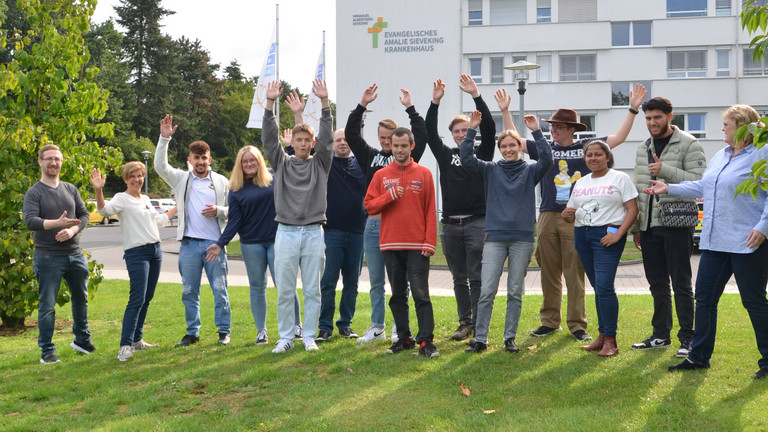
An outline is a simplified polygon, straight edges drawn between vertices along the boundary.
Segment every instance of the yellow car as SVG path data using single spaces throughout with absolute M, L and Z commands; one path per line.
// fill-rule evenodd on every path
M 97 212 L 96 207 L 96 199 L 88 199 L 86 205 L 89 210 L 89 224 L 100 224 L 104 225 L 113 223 L 118 221 L 117 216 L 112 214 L 109 218 L 105 218 Z M 106 202 L 110 202 L 107 199 Z

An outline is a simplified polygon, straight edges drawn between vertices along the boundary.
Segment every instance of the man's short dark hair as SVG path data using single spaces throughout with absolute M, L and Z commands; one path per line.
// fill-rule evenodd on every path
M 189 153 L 192 154 L 203 155 L 210 152 L 210 147 L 205 141 L 199 140 L 191 143 L 189 147 Z
M 407 128 L 403 127 L 398 127 L 393 131 L 392 136 L 392 137 L 397 136 L 397 137 L 408 136 L 409 141 L 409 145 L 414 143 L 414 136 L 411 130 Z
M 642 110 L 645 112 L 649 110 L 659 110 L 667 114 L 671 113 L 673 110 L 673 106 L 670 100 L 666 98 L 662 97 L 655 97 L 645 101 L 642 105 Z

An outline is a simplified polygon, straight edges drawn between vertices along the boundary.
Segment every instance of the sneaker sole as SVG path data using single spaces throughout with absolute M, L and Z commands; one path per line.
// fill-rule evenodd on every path
M 670 347 L 671 345 L 652 346 L 648 347 L 648 346 L 637 347 L 633 345 L 632 344 L 631 349 L 641 351 L 651 350 L 660 349 L 665 349 Z
M 689 354 L 689 352 L 683 353 L 677 352 L 679 353 L 676 353 L 675 357 L 680 358 L 687 358 Z
M 557 332 L 563 330 L 561 329 L 556 329 L 544 334 L 539 334 L 534 332 L 536 331 L 533 331 L 529 334 L 532 336 L 541 338 L 549 336 Z
M 77 351 L 87 355 L 89 355 L 93 352 L 92 351 L 88 351 L 73 342 L 70 345 L 70 347 Z
M 268 341 L 266 340 L 262 341 L 257 341 L 256 340 L 255 345 L 264 345 L 268 344 Z
M 41 359 L 40 362 L 42 364 L 50 365 L 51 364 L 62 363 L 61 360 L 56 361 L 52 362 L 46 362 L 45 360 Z

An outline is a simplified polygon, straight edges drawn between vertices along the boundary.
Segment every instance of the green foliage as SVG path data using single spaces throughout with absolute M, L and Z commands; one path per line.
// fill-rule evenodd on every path
M 0 251 L 0 317 L 6 326 L 28 316 L 37 306 L 37 290 L 32 269 L 32 245 L 30 233 L 22 224 L 23 193 L 41 176 L 36 162 L 38 149 L 45 144 L 56 143 L 65 155 L 60 178 L 76 185 L 84 194 L 89 170 L 95 166 L 105 170 L 122 162 L 119 150 L 101 147 L 93 139 L 109 137 L 113 132 L 111 124 L 100 122 L 107 109 L 107 93 L 93 81 L 99 69 L 86 66 L 90 56 L 82 36 L 87 30 L 96 2 L 89 0 L 73 3 L 66 0 L 18 0 L 15 5 L 18 11 L 24 11 L 22 28 L 10 27 L 13 23 L 3 23 L 0 38 L 0 47 L 13 47 L 0 65 L 0 157 L 3 182 L 0 191 L 0 212 L 3 216 L 0 228 L 3 247 Z M 96 277 L 89 286 L 92 293 L 100 280 L 99 266 L 91 262 Z
M 748 31 L 750 35 L 759 31 L 763 33 L 754 36 L 749 45 L 753 50 L 752 60 L 758 63 L 761 58 L 764 58 L 766 50 L 768 50 L 768 36 L 765 31 L 768 27 L 768 3 L 761 6 L 752 0 L 745 0 L 742 5 L 741 22 L 742 28 Z

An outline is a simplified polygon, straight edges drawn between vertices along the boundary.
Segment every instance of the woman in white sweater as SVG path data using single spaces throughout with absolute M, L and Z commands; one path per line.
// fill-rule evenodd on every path
M 121 175 L 127 186 L 126 191 L 118 193 L 106 204 L 103 193 L 106 176 L 101 174 L 100 169 L 93 169 L 90 177 L 96 196 L 98 212 L 105 216 L 117 214 L 123 236 L 124 257 L 130 280 L 129 300 L 124 314 L 120 345 L 117 357 L 119 361 L 126 361 L 132 358 L 132 351 L 158 346 L 143 341 L 143 326 L 149 304 L 154 295 L 162 263 L 162 255 L 158 226 L 167 223 L 177 212 L 176 206 L 164 214 L 158 213 L 152 205 L 148 196 L 140 194 L 147 170 L 143 163 L 134 161 L 127 163 L 123 166 Z

